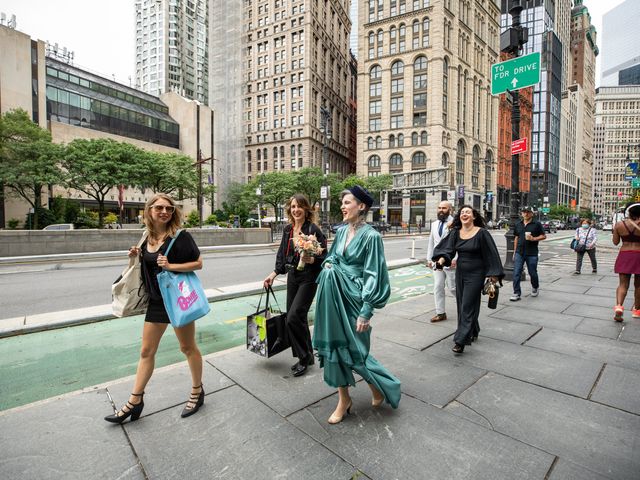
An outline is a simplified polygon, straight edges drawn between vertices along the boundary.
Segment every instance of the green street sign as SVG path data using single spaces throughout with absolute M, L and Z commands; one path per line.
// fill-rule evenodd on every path
M 633 178 L 632 181 L 632 185 L 631 183 L 632 188 L 640 188 L 640 178 Z
M 498 95 L 508 90 L 512 91 L 527 87 L 536 84 L 540 82 L 540 69 L 541 59 L 539 51 L 531 54 L 491 65 L 491 91 L 492 95 Z
M 541 208 L 542 213 L 545 213 L 546 214 L 550 212 L 550 208 L 548 207 L 545 207 Z

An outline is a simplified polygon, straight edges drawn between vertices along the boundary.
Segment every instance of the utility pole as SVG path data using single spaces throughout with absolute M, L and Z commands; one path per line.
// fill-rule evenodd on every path
M 505 235 L 507 247 L 504 265 L 505 276 L 507 280 L 512 280 L 514 264 L 513 260 L 514 250 L 515 226 L 519 219 L 520 202 L 519 177 L 519 154 L 512 154 L 511 161 L 511 180 L 509 229 Z M 503 52 L 510 53 L 514 58 L 519 56 L 523 45 L 528 41 L 528 29 L 521 26 L 520 15 L 523 8 L 520 0 L 511 0 L 511 5 L 509 12 L 512 18 L 511 26 L 501 34 L 501 48 Z M 512 102 L 511 122 L 512 126 L 512 142 L 518 140 L 520 135 L 520 112 L 519 91 L 507 91 L 507 95 L 511 94 Z

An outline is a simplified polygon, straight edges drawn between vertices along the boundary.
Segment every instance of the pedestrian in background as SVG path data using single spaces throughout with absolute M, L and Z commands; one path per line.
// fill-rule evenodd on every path
M 141 255 L 142 280 L 149 297 L 142 334 L 142 344 L 135 378 L 133 391 L 124 406 L 114 414 L 104 418 L 108 422 L 120 424 L 130 417 L 132 422 L 140 417 L 144 406 L 143 397 L 145 388 L 153 373 L 155 364 L 155 356 L 161 339 L 170 321 L 163 302 L 156 276 L 163 270 L 178 272 L 188 272 L 202 269 L 202 259 L 198 247 L 190 234 L 184 230 L 178 235 L 168 256 L 164 255 L 172 239 L 180 228 L 183 222 L 182 213 L 171 196 L 159 193 L 152 196 L 146 203 L 143 218 L 147 233 L 147 237 L 140 249 L 132 246 L 129 251 L 129 257 Z M 202 357 L 195 340 L 195 321 L 174 330 L 181 350 L 186 356 L 191 375 L 192 383 L 191 394 L 180 416 L 187 417 L 197 412 L 204 402 L 204 392 L 202 382 Z
M 349 393 L 349 386 L 356 386 L 353 370 L 366 381 L 372 391 L 372 407 L 379 407 L 385 399 L 393 408 L 397 408 L 401 397 L 400 381 L 390 373 L 370 354 L 370 322 L 374 308 L 384 308 L 390 295 L 390 286 L 382 239 L 379 233 L 364 220 L 373 203 L 373 199 L 366 190 L 357 185 L 341 193 L 343 221 L 348 224 L 338 230 L 319 276 L 313 342 L 324 372 L 324 379 L 327 384 L 338 389 L 338 405 L 328 420 L 330 424 L 340 423 L 350 411 L 352 403 Z
M 539 242 L 546 239 L 543 227 L 539 221 L 534 221 L 532 208 L 528 206 L 521 207 L 522 220 L 515 224 L 513 263 L 514 261 L 513 274 L 513 293 L 509 301 L 519 301 L 521 297 L 521 276 L 525 262 L 531 280 L 532 290 L 531 297 L 537 297 L 539 288 L 539 279 L 537 270 L 538 258 L 538 246 Z
M 576 229 L 575 236 L 577 242 L 575 250 L 577 257 L 575 274 L 580 274 L 585 251 L 587 253 L 591 262 L 592 269 L 592 273 L 597 273 L 596 247 L 597 239 L 597 231 L 591 224 L 590 220 L 584 217 L 581 221 L 581 225 Z
M 439 269 L 450 265 L 453 259 L 457 254 L 456 294 L 458 326 L 454 336 L 454 346 L 451 350 L 457 354 L 463 353 L 465 347 L 477 339 L 480 329 L 478 320 L 480 311 L 481 295 L 486 278 L 495 284 L 504 277 L 503 269 L 496 245 L 491 235 L 486 229 L 483 217 L 472 207 L 464 204 L 459 210 L 451 225 L 451 232 L 435 249 L 432 259 Z
M 631 276 L 634 275 L 634 304 L 632 308 L 632 318 L 640 318 L 640 203 L 631 203 L 627 206 L 625 214 L 627 218 L 617 222 L 613 229 L 613 244 L 618 245 L 622 240 L 622 244 L 615 262 L 614 270 L 619 276 L 619 285 L 616 291 L 616 304 L 614 308 L 614 320 L 618 322 L 623 321 L 624 306 L 623 306 L 630 284 Z
M 287 335 L 292 349 L 292 353 L 298 360 L 291 368 L 294 376 L 300 376 L 305 374 L 309 366 L 314 364 L 313 351 L 307 316 L 316 293 L 317 285 L 316 281 L 327 251 L 327 239 L 316 222 L 315 213 L 306 196 L 302 194 L 295 194 L 286 202 L 286 212 L 289 222 L 285 227 L 276 258 L 275 268 L 273 272 L 266 277 L 263 283 L 265 288 L 271 286 L 277 275 L 287 273 L 287 306 L 286 325 Z M 314 256 L 299 255 L 294 246 L 300 234 L 309 235 L 315 235 L 323 250 L 321 254 Z M 304 269 L 299 271 L 296 267 L 301 259 L 306 265 Z
M 429 268 L 432 268 L 434 281 L 433 289 L 435 304 L 435 315 L 429 320 L 433 323 L 445 320 L 447 319 L 445 308 L 445 283 L 451 293 L 455 295 L 455 259 L 452 260 L 450 267 L 446 267 L 442 269 L 436 269 L 434 262 L 431 260 L 435 247 L 450 233 L 449 224 L 454 220 L 452 215 L 453 209 L 451 205 L 448 201 L 443 201 L 438 205 L 437 214 L 438 220 L 432 222 L 428 239 L 427 258 L 427 264 Z

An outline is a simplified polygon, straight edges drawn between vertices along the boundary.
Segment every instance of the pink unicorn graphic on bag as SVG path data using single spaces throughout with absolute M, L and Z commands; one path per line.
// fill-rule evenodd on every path
M 178 284 L 178 288 L 183 296 L 178 297 L 177 301 L 179 306 L 181 310 L 185 311 L 195 303 L 199 298 L 195 290 L 192 291 L 186 281 L 182 281 Z

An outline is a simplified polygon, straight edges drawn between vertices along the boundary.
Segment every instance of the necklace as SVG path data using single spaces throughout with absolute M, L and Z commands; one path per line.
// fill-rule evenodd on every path
M 366 224 L 366 223 L 363 218 L 359 218 L 356 222 L 352 223 L 349 224 L 351 231 L 355 233 L 358 230 Z

